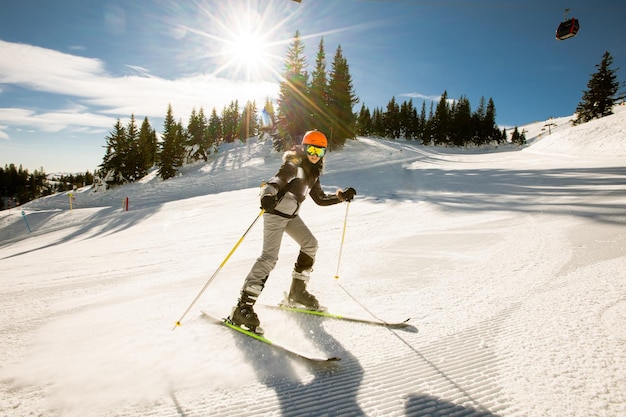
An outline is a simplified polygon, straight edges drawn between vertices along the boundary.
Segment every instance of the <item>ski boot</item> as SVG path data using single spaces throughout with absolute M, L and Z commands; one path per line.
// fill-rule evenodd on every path
M 260 335 L 261 335 L 265 332 L 260 326 L 259 318 L 253 309 L 254 304 L 256 301 L 257 297 L 242 291 L 242 292 L 237 305 L 233 309 L 232 313 L 228 319 L 231 323 L 244 329 Z
M 319 302 L 316 297 L 307 291 L 306 287 L 309 280 L 311 270 L 304 270 L 301 272 L 294 271 L 292 275 L 292 281 L 289 295 L 287 296 L 288 306 L 293 307 L 302 307 L 309 310 L 320 311 L 324 311 L 325 309 L 319 305 Z

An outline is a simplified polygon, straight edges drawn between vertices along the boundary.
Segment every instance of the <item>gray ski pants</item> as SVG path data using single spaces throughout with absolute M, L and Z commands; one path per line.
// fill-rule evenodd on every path
M 270 273 L 274 268 L 277 262 L 283 235 L 286 232 L 294 241 L 300 245 L 300 251 L 309 256 L 313 262 L 319 245 L 317 240 L 303 221 L 299 216 L 292 218 L 285 218 L 275 214 L 265 213 L 263 216 L 264 223 L 263 236 L 263 247 L 261 256 L 257 259 L 251 270 L 245 280 L 242 290 L 252 295 L 258 296 L 261 292 Z

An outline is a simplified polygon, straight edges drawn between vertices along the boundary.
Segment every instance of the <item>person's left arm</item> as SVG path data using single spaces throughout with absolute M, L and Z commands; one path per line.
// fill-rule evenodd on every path
M 338 190 L 336 194 L 326 194 L 323 190 L 320 183 L 319 178 L 310 190 L 309 194 L 315 203 L 321 206 L 327 206 L 337 204 L 343 201 L 351 201 L 354 196 L 357 192 L 351 187 L 344 191 Z

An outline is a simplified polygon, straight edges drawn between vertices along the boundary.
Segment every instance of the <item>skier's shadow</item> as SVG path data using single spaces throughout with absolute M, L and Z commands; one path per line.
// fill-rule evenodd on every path
M 256 373 L 258 380 L 266 386 L 273 389 L 280 404 L 282 416 L 365 416 L 356 399 L 363 376 L 363 369 L 353 355 L 342 347 L 338 341 L 323 328 L 324 318 L 304 315 L 290 314 L 287 325 L 297 324 L 309 340 L 329 356 L 339 356 L 342 360 L 334 362 L 311 363 L 292 357 L 285 353 L 241 335 L 236 335 L 236 343 L 252 366 Z M 302 380 L 302 376 L 298 374 L 297 365 L 304 365 L 310 374 Z
M 415 394 L 405 397 L 405 416 L 410 417 L 435 416 L 453 416 L 482 417 L 497 417 L 497 415 L 485 410 L 481 410 L 470 407 L 460 405 L 429 395 L 420 395 Z

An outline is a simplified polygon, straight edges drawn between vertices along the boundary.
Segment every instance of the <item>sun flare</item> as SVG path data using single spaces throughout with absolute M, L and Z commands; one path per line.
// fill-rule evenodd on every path
M 207 66 L 212 66 L 212 75 L 219 76 L 233 80 L 244 80 L 248 82 L 256 82 L 273 80 L 278 78 L 284 49 L 294 35 L 285 31 L 285 23 L 291 21 L 290 15 L 278 8 L 274 2 L 248 2 L 245 6 L 241 3 L 237 6 L 224 2 L 218 6 L 209 7 L 209 3 L 199 5 L 202 26 L 184 25 L 185 30 L 199 36 L 197 44 L 202 56 L 206 57 Z
M 269 66 L 268 44 L 261 34 L 256 34 L 245 30 L 240 33 L 234 34 L 233 39 L 225 43 L 224 48 L 224 53 L 232 64 L 236 66 L 239 71 L 243 71 L 248 79 L 258 76 L 262 68 Z

